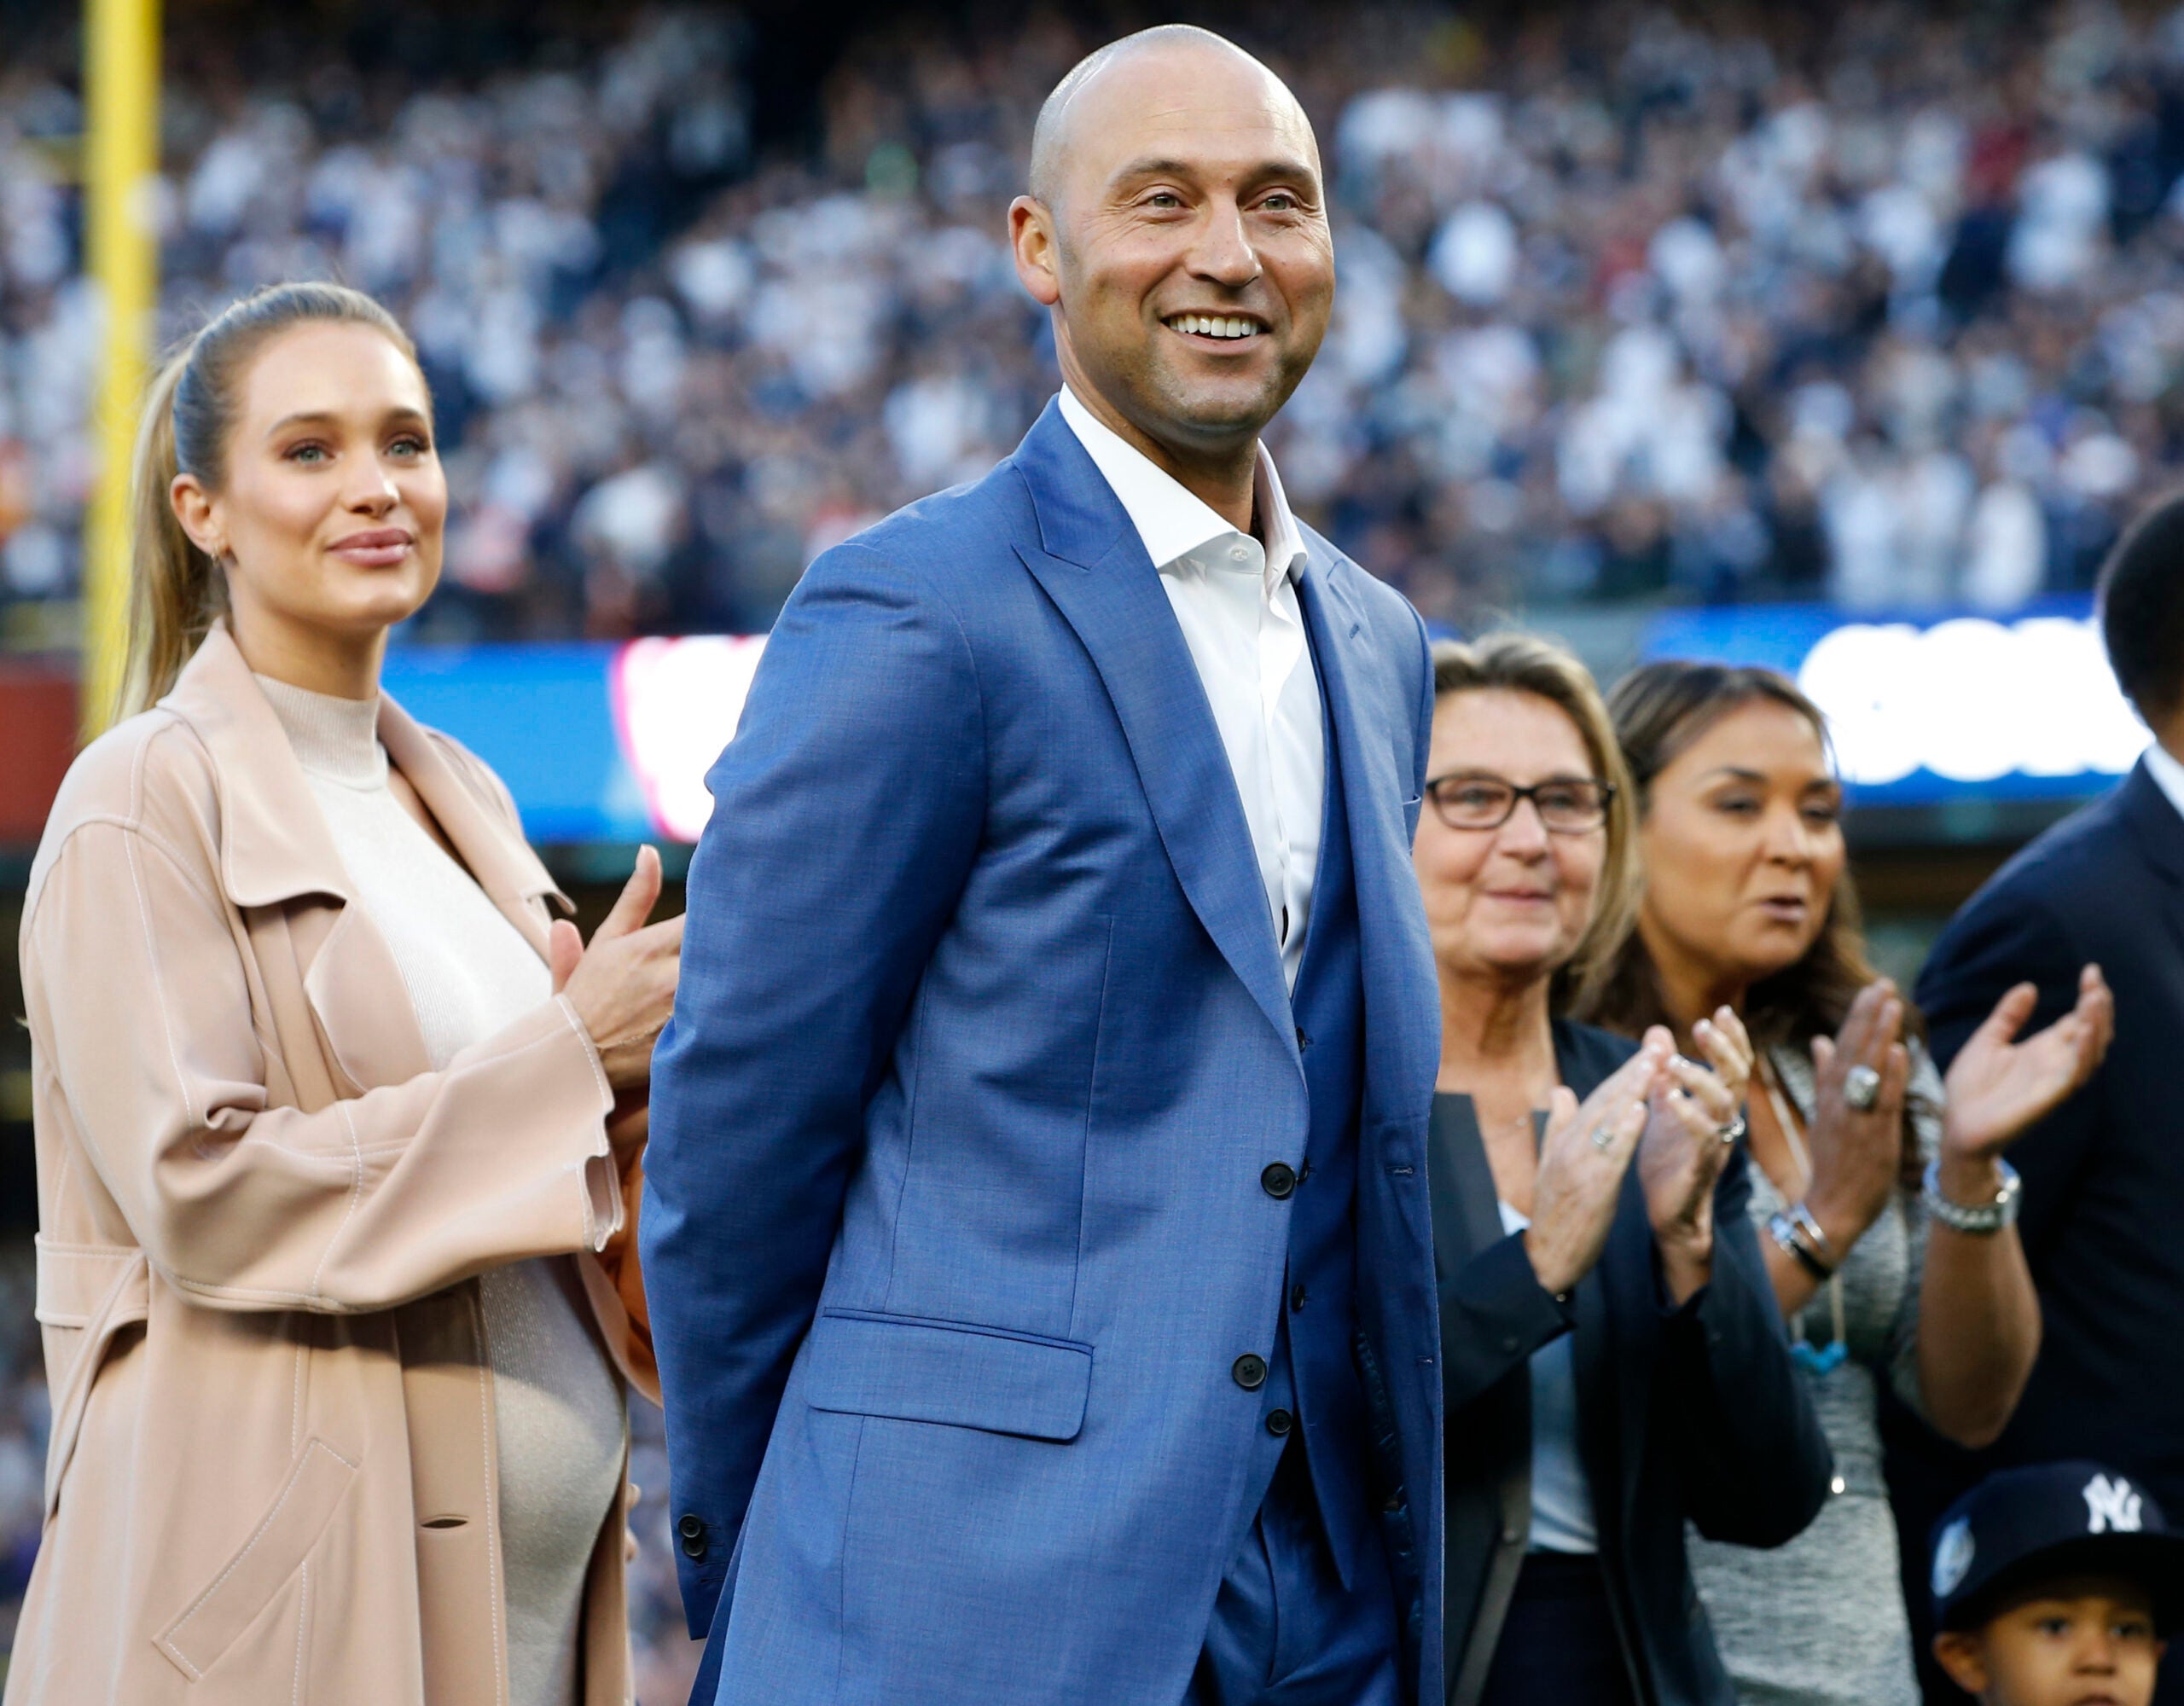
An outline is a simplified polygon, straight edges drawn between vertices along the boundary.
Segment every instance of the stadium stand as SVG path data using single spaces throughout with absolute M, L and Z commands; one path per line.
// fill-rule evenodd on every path
M 2013 607 L 2045 591 L 2082 589 L 2123 514 L 2162 480 L 2175 431 L 2184 300 L 2172 277 L 2184 230 L 2171 191 L 2184 160 L 2184 23 L 2094 6 L 1933 16 L 1900 4 L 1700 26 L 1659 12 L 1565 9 L 1501 27 L 1415 5 L 1357 12 L 1258 7 L 1233 26 L 1293 78 L 1319 122 L 1336 189 L 1343 295 L 1329 349 L 1284 421 L 1276 448 L 1299 506 L 1438 619 L 1589 600 L 1826 597 L 1844 605 Z M 818 90 L 814 121 L 756 148 L 752 122 L 775 74 L 735 14 L 674 9 L 605 35 L 508 28 L 421 76 L 439 37 L 412 16 L 413 49 L 358 65 L 189 43 L 168 91 L 166 329 L 261 279 L 333 272 L 382 294 L 417 331 L 439 396 L 460 518 L 427 636 L 504 637 L 763 628 L 811 554 L 897 503 L 980 471 L 1013 443 L 1053 383 L 1042 325 L 1014 283 L 1000 230 L 1037 99 L 1092 37 L 1047 15 L 1005 31 L 927 17 L 851 31 Z M 65 63 L 0 71 L 0 575 L 18 634 L 47 631 L 21 605 L 71 596 L 96 310 L 78 275 L 75 197 L 59 166 L 79 119 Z

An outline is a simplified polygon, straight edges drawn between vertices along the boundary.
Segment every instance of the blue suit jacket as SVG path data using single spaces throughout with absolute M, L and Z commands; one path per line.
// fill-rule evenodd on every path
M 1186 1688 L 1226 1561 L 1246 1525 L 1259 1401 L 1231 1377 L 1239 1355 L 1273 1350 L 1290 1211 L 1259 1183 L 1269 1163 L 1304 1158 L 1307 1088 L 1265 901 L 1236 788 L 1191 656 L 1135 528 L 1053 408 L 984 481 L 915 504 L 813 564 L 775 627 L 738 733 L 710 778 L 717 807 L 691 866 L 682 988 L 656 1059 L 642 1246 L 664 1384 L 683 1592 L 694 1634 L 711 1630 L 699 1697 L 733 1703 L 1173 1706 Z M 1425 1140 L 1438 1047 L 1437 992 L 1409 851 L 1432 714 L 1423 628 L 1407 604 L 1313 536 L 1301 591 L 1345 781 L 1358 902 L 1366 1017 L 1357 1196 L 1359 1351 L 1375 1408 L 1385 1529 L 1407 1587 L 1412 1679 L 1426 1700 L 1439 1696 L 1440 1385 Z

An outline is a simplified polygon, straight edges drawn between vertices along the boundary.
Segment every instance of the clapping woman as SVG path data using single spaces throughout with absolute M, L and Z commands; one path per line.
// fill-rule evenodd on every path
M 1443 1041 L 1430 1155 L 1447 1418 L 1447 1628 L 1452 1702 L 1496 1706 L 1620 1706 L 1638 1701 L 1725 1706 L 1732 1698 L 1685 1568 L 1685 1527 L 1752 1546 L 1779 1544 L 1803 1528 L 1823 1500 L 1830 1467 L 1823 1439 L 1792 1366 L 1750 1220 L 1739 1113 L 1751 1059 L 1740 1023 L 1728 1010 L 1697 1030 L 1685 1059 L 1660 1025 L 1635 1044 L 1556 1016 L 1557 1002 L 1598 977 L 1627 930 L 1636 893 L 1630 790 L 1596 689 L 1573 657 L 1530 636 L 1505 635 L 1435 648 L 1437 709 L 1415 856 L 1440 979 Z
M 199 333 L 154 390 L 138 456 L 136 711 L 84 752 L 64 782 L 29 879 L 22 932 L 39 1187 L 38 1308 L 54 1406 L 44 1534 L 6 1677 L 9 1705 L 265 1706 L 268 1702 L 624 1706 L 630 1687 L 624 1603 L 627 1382 L 653 1383 L 632 1233 L 652 1047 L 673 1001 L 682 923 L 646 924 L 660 879 L 650 852 L 589 948 L 544 906 L 553 890 L 497 777 L 456 744 L 418 726 L 378 689 L 387 633 L 433 590 L 448 502 L 426 386 L 407 337 L 369 298 L 328 286 L 282 286 L 235 304 Z
M 1946 1436 L 1969 1446 L 1992 1441 L 2013 1409 L 2039 1345 L 2039 1308 L 2013 1225 L 2017 1182 L 2001 1155 L 2010 1141 L 2083 1082 L 2107 1047 L 2113 1004 L 2096 968 L 2085 968 L 2077 1010 L 2041 1034 L 2016 1040 L 2034 1007 L 2030 984 L 2008 994 L 1941 1081 L 1919 1043 L 1916 1013 L 1867 964 L 1846 866 L 1840 802 L 1821 711 L 1788 681 L 1767 670 L 1669 661 L 1641 668 L 1618 686 L 1610 705 L 1638 792 L 1646 888 L 1638 930 L 1585 1005 L 1589 1017 L 1634 1037 L 1664 1024 L 1683 1037 L 1735 1013 L 1758 1047 L 1749 1108 L 1753 1177 L 1748 1207 L 1804 1384 L 1826 1428 L 1837 1466 L 1830 1503 L 1804 1536 L 1769 1555 L 1697 1543 L 1692 1562 L 1723 1655 L 1745 1706 L 1911 1706 L 1917 1697 L 1897 1573 L 1897 1540 L 1880 1475 L 1877 1405 L 1885 1380 Z

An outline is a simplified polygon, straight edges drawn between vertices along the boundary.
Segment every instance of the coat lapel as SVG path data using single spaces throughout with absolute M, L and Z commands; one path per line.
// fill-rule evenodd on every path
M 1433 1181 L 1432 1210 L 1437 1268 L 1442 1278 L 1458 1271 L 1476 1255 L 1506 1236 L 1498 1209 L 1498 1194 L 1477 1122 L 1475 1105 L 1468 1095 L 1454 1094 L 1433 1097 L 1429 1127 L 1428 1175 Z
M 1267 903 L 1237 788 L 1204 688 L 1158 575 L 1126 514 L 1055 408 L 1048 406 L 1014 458 L 1031 492 L 1042 536 L 1037 543 L 1015 542 L 1018 554 L 1085 647 L 1115 708 L 1164 847 L 1191 906 L 1223 955 L 1285 1042 L 1294 1030 Z
M 220 868 L 229 898 L 245 911 L 280 908 L 301 974 L 303 990 L 345 1095 L 405 1081 L 431 1069 L 431 1058 L 400 970 L 381 931 L 361 905 L 307 780 L 281 723 L 224 624 L 213 627 L 162 705 L 197 732 L 213 763 L 219 811 Z M 379 729 L 392 764 L 409 779 L 480 885 L 543 957 L 546 927 L 529 902 L 554 887 L 533 853 L 504 829 L 421 728 L 389 699 L 382 698 Z
M 411 784 L 478 884 L 542 958 L 547 955 L 547 925 L 533 902 L 543 896 L 560 897 L 558 889 L 534 851 L 514 835 L 458 774 L 432 738 L 391 698 L 382 693 L 378 732 L 392 766 Z

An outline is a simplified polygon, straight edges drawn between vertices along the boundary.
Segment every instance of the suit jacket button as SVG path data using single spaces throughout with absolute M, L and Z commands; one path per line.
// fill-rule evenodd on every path
M 1286 1199 L 1292 1195 L 1298 1183 L 1298 1175 L 1287 1163 L 1275 1162 L 1264 1168 L 1261 1175 L 1263 1187 L 1269 1196 L 1278 1200 Z
M 1278 1438 L 1287 1436 L 1293 1427 L 1294 1419 L 1291 1412 L 1283 1408 L 1276 1408 L 1268 1413 L 1264 1421 L 1268 1433 Z
M 1256 1354 L 1247 1353 L 1238 1357 L 1232 1366 L 1232 1376 L 1237 1384 L 1247 1391 L 1257 1390 L 1265 1383 L 1269 1370 L 1265 1361 Z
M 694 1559 L 701 1558 L 706 1551 L 706 1526 L 702 1519 L 694 1512 L 687 1512 L 679 1519 L 677 1526 L 684 1554 Z

